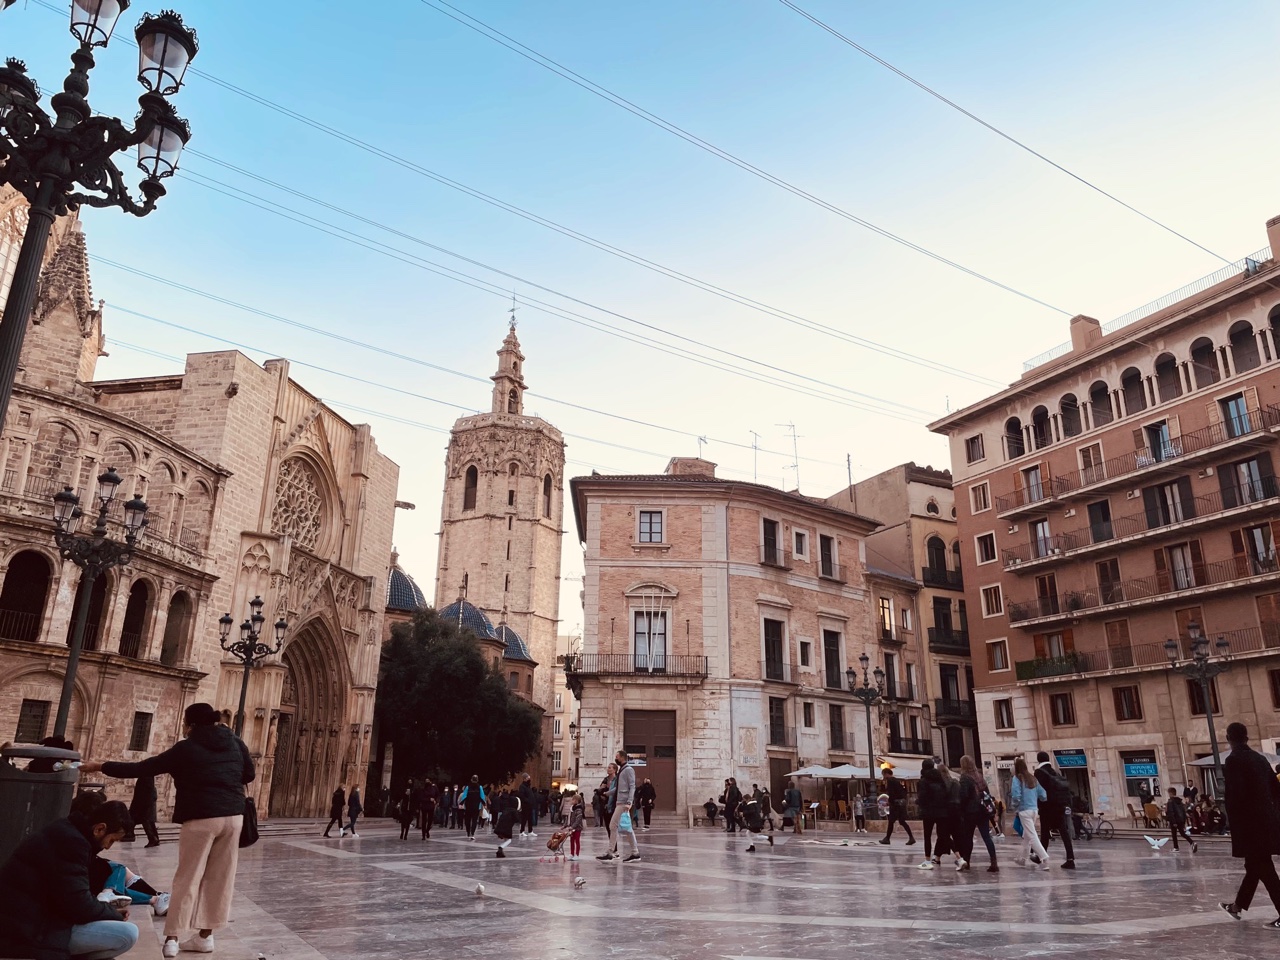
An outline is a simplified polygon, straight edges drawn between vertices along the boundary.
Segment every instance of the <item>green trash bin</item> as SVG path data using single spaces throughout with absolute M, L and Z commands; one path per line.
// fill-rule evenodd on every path
M 5 863 L 24 839 L 50 823 L 68 815 L 79 776 L 77 767 L 81 758 L 77 751 L 40 746 L 6 746 L 0 750 L 0 864 Z M 29 761 L 39 761 L 36 772 L 28 771 Z M 49 769 L 56 766 L 62 769 Z

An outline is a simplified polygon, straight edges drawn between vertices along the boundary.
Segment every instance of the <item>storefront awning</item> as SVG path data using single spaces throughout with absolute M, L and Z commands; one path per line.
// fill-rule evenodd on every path
M 844 764 L 833 768 L 825 776 L 829 779 L 841 779 L 845 780 L 862 779 L 871 779 L 871 775 L 867 768 L 857 767 L 851 764 Z
M 921 765 L 925 758 L 914 757 L 910 758 L 901 758 L 890 755 L 879 758 L 882 762 L 888 763 L 892 767 L 895 777 L 901 780 L 918 780 L 921 776 Z
M 831 772 L 830 768 L 817 764 L 813 764 L 785 774 L 788 777 L 824 777 L 829 776 Z
M 1189 766 L 1198 767 L 1214 767 L 1214 761 L 1212 756 L 1206 756 L 1189 762 Z M 1259 751 L 1262 755 L 1274 769 L 1276 764 L 1280 762 L 1280 756 L 1270 753 Z M 1225 749 L 1221 751 L 1221 760 L 1225 763 L 1229 751 Z

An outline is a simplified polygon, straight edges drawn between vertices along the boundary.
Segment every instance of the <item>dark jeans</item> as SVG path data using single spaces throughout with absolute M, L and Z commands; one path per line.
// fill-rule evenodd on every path
M 855 816 L 855 827 L 858 829 L 866 829 L 866 820 L 865 815 L 860 814 Z
M 467 837 L 471 837 L 475 834 L 479 818 L 479 809 L 474 811 L 470 810 L 465 810 L 463 814 L 463 822 Z
M 934 852 L 933 835 L 936 828 L 937 831 L 937 848 L 939 857 L 945 852 L 947 823 L 945 819 L 937 819 L 929 817 L 922 818 L 925 857 L 930 858 Z
M 726 832 L 732 833 L 736 832 L 736 805 L 726 805 L 725 810 Z
M 1068 862 L 1074 862 L 1074 847 L 1072 837 L 1072 825 L 1064 807 L 1049 804 L 1045 804 L 1040 806 L 1041 822 L 1041 841 L 1047 851 L 1051 837 L 1051 831 L 1056 831 L 1060 836 L 1065 849 L 1066 858 Z
M 893 833 L 895 824 L 901 823 L 907 834 L 909 841 L 914 841 L 914 836 L 906 817 L 905 803 L 891 803 L 885 839 L 890 839 Z
M 435 819 L 435 804 L 425 805 L 422 810 L 420 819 L 421 835 L 424 839 L 430 837 L 431 828 Z
M 408 818 L 402 818 L 401 823 L 400 840 L 406 840 L 412 824 L 411 820 Z
M 148 841 L 148 845 L 156 845 L 160 842 L 156 824 L 154 820 L 148 819 L 143 819 L 136 822 L 136 825 L 140 825 L 143 829 Z
M 981 835 L 990 858 L 990 864 L 995 865 L 997 860 L 995 847 L 991 833 L 989 818 L 984 813 L 975 819 L 974 825 Z M 969 848 L 970 855 L 972 852 L 972 835 L 970 835 Z M 971 860 L 971 857 L 966 857 L 966 860 Z
M 324 834 L 328 835 L 333 825 L 338 825 L 340 828 L 340 832 L 342 832 L 343 826 L 343 817 L 341 811 L 335 814 L 333 814 L 331 810 L 331 819 L 325 829 Z
M 1195 842 L 1187 832 L 1185 824 L 1176 824 L 1170 823 L 1170 832 L 1175 850 L 1179 849 L 1179 837 L 1186 840 L 1189 843 L 1194 844 Z
M 520 831 L 522 834 L 527 833 L 531 833 L 533 829 L 534 813 L 531 808 L 522 808 L 520 812 Z
M 1242 910 L 1248 910 L 1251 904 L 1259 882 L 1263 884 L 1276 908 L 1280 912 L 1280 877 L 1277 877 L 1271 855 L 1266 852 L 1258 852 L 1245 856 L 1245 875 L 1235 899 L 1236 905 Z
M 653 809 L 651 805 L 647 805 L 642 808 L 644 825 L 645 827 L 649 827 L 650 825 L 652 810 Z

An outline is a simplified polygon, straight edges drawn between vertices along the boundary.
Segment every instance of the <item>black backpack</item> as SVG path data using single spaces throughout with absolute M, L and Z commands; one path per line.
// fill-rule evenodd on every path
M 1045 770 L 1048 782 L 1046 790 L 1048 801 L 1052 804 L 1063 807 L 1070 807 L 1072 800 L 1072 793 L 1068 781 L 1057 771 L 1048 766 Z

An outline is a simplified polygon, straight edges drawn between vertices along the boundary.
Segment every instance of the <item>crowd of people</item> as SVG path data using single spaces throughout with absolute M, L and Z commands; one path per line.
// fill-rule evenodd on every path
M 229 923 L 239 848 L 245 844 L 246 787 L 256 775 L 246 747 L 209 704 L 196 703 L 184 712 L 184 738 L 161 754 L 136 762 L 84 762 L 81 772 L 137 780 L 132 804 L 108 800 L 100 790 L 84 790 L 74 798 L 69 815 L 28 836 L 0 870 L 0 956 L 30 960 L 110 959 L 131 950 L 140 936 L 130 908 L 145 905 L 164 920 L 163 956 L 214 952 L 214 932 Z M 460 830 L 473 842 L 482 824 L 491 826 L 499 859 L 515 837 L 535 838 L 539 817 L 549 817 L 556 826 L 550 845 L 559 853 L 567 841 L 569 860 L 579 859 L 589 803 L 577 789 L 537 790 L 526 773 L 515 787 L 484 787 L 474 775 L 467 783 L 439 785 L 430 779 L 410 780 L 395 800 L 379 797 L 379 809 L 399 821 L 403 841 L 415 827 L 429 840 L 432 828 Z M 1236 921 L 1248 910 L 1261 883 L 1280 913 L 1280 882 L 1271 857 L 1280 852 L 1280 775 L 1249 745 L 1246 727 L 1236 722 L 1227 727 L 1224 822 L 1230 826 L 1232 856 L 1244 861 L 1244 877 L 1234 898 L 1219 905 Z M 971 757 L 963 756 L 957 772 L 931 760 L 923 761 L 917 799 L 921 815 L 925 858 L 919 867 L 932 870 L 949 857 L 958 872 L 971 869 L 976 835 L 981 836 L 989 858 L 988 872 L 999 872 L 994 840 L 1003 837 L 1003 804 L 994 797 Z M 1022 757 L 1015 760 L 1010 801 L 1014 831 L 1022 838 L 1014 864 L 1051 869 L 1049 846 L 1056 835 L 1064 847 L 1063 869 L 1075 869 L 1071 789 L 1044 751 L 1033 766 Z M 590 801 L 596 823 L 606 831 L 609 848 L 596 858 L 602 862 L 636 863 L 642 860 L 636 831 L 648 830 L 658 793 L 624 751 L 618 751 Z M 718 800 L 710 797 L 704 807 L 712 823 L 723 816 L 726 832 L 745 834 L 747 853 L 762 839 L 774 847 L 803 829 L 803 797 L 793 780 L 784 789 L 779 827 L 768 788 L 755 784 L 745 793 L 731 776 Z M 175 786 L 174 821 L 180 824 L 178 860 L 169 891 L 163 891 L 125 864 L 104 855 L 141 826 L 151 847 L 160 841 L 155 828 L 155 776 L 168 774 Z M 902 824 L 908 846 L 918 843 L 907 819 L 907 790 L 886 765 L 876 798 L 855 798 L 853 831 L 865 832 L 867 806 L 878 807 L 887 824 L 881 844 L 890 845 L 895 827 Z M 1201 800 L 1170 787 L 1163 809 L 1175 850 L 1181 840 L 1198 849 L 1189 831 Z M 339 786 L 332 796 L 327 838 L 338 825 L 340 838 L 359 836 L 354 827 L 363 810 L 358 787 Z M 1280 930 L 1280 917 L 1267 926 Z

